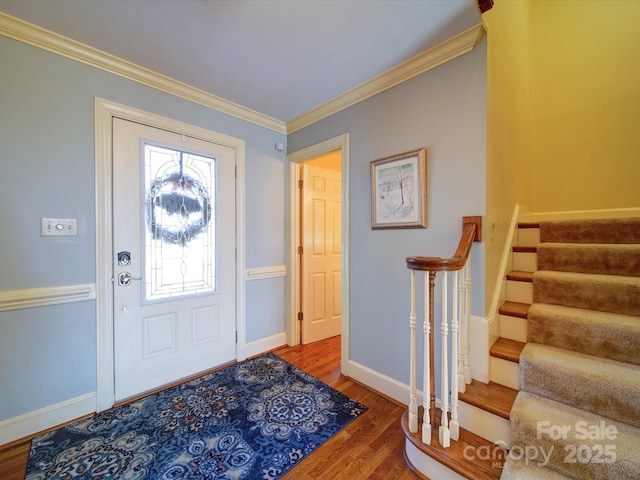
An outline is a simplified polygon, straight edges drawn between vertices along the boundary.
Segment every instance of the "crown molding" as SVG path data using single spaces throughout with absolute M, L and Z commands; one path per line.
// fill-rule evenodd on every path
M 247 108 L 153 71 L 6 14 L 0 11 L 0 35 L 16 40 L 21 42 L 111 73 L 147 86 L 258 125 L 283 134 L 290 134 L 393 87 L 423 73 L 473 50 L 484 34 L 485 30 L 483 24 L 479 23 L 362 84 L 350 90 L 330 101 L 286 123 Z
M 369 98 L 385 91 L 416 76 L 454 59 L 474 49 L 485 33 L 484 25 L 479 23 L 458 34 L 388 70 L 368 81 L 350 90 L 330 101 L 286 123 L 287 134 L 292 133 Z
M 55 33 L 6 14 L 0 12 L 0 35 L 4 36 L 114 74 L 164 92 L 196 103 L 235 117 L 281 133 L 286 134 L 286 128 L 285 123 L 216 96 L 191 86 L 96 49 L 85 45 Z

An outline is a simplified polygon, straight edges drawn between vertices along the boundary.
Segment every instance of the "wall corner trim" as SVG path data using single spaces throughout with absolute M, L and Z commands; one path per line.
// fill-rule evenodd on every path
M 403 405 L 408 405 L 410 389 L 408 385 L 359 363 L 353 360 L 349 360 L 343 367 L 343 375 L 349 377 L 381 394 L 386 396 Z M 422 391 L 418 392 L 420 405 L 422 402 Z

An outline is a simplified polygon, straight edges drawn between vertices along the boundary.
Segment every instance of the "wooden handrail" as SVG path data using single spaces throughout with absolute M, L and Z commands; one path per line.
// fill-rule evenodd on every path
M 474 216 L 472 217 L 463 217 L 463 232 L 459 243 L 453 257 L 449 258 L 413 256 L 406 258 L 407 268 L 412 270 L 425 271 L 451 271 L 460 270 L 465 264 L 470 252 L 473 241 L 481 241 L 481 232 L 482 216 Z
M 411 343 L 410 353 L 411 359 L 409 412 L 410 428 L 412 432 L 417 432 L 416 371 L 416 331 L 417 327 L 416 308 L 416 271 L 423 271 L 425 279 L 425 316 L 423 325 L 425 362 L 423 371 L 425 376 L 424 380 L 423 403 L 424 411 L 422 429 L 422 441 L 430 445 L 432 428 L 438 426 L 439 441 L 442 447 L 447 448 L 451 439 L 457 440 L 459 432 L 458 409 L 458 395 L 460 386 L 470 382 L 471 374 L 464 373 L 461 378 L 459 368 L 464 368 L 466 357 L 460 360 L 460 332 L 461 319 L 464 318 L 464 339 L 469 337 L 469 299 L 471 283 L 468 261 L 472 243 L 481 239 L 482 216 L 463 217 L 463 232 L 458 246 L 452 258 L 425 257 L 406 257 L 407 268 L 411 269 L 411 306 L 410 321 Z M 435 279 L 437 271 L 444 271 L 442 313 L 440 335 L 442 340 L 441 387 L 442 392 L 448 392 L 448 357 L 447 352 L 448 338 L 447 287 L 448 283 L 446 271 L 454 271 L 453 278 L 454 297 L 452 302 L 453 312 L 451 325 L 452 335 L 452 374 L 451 428 L 448 422 L 448 397 L 442 398 L 440 425 L 436 425 L 435 410 L 435 365 L 434 332 L 435 328 L 434 307 Z M 460 307 L 465 311 L 458 317 L 458 291 L 464 291 L 466 296 Z M 460 282 L 458 271 L 463 269 L 463 278 Z M 465 355 L 469 352 L 467 348 Z

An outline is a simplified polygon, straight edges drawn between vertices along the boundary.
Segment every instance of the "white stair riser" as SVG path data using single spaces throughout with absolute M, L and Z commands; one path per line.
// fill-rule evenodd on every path
M 493 382 L 518 390 L 520 389 L 520 368 L 519 364 L 510 361 L 495 357 L 490 357 L 490 377 Z
M 527 343 L 527 319 L 505 315 L 500 315 L 500 328 L 499 333 L 500 337 Z
M 537 269 L 537 254 L 533 252 L 513 252 L 513 263 L 512 267 L 514 271 L 535 272 Z
M 518 246 L 537 246 L 540 242 L 540 228 L 518 228 Z
M 405 448 L 406 457 L 413 466 L 420 472 L 428 478 L 433 479 L 460 480 L 465 480 L 465 478 L 440 463 L 421 451 L 407 438 Z
M 508 301 L 531 304 L 533 301 L 533 286 L 531 282 L 515 281 L 511 280 L 507 280 L 506 293 L 506 297 Z
M 461 401 L 458 408 L 460 426 L 465 429 L 490 441 L 506 448 L 510 448 L 510 421 L 487 411 Z

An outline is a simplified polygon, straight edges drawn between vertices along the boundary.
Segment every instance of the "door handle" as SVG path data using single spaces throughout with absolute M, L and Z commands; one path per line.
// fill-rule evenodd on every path
M 144 279 L 141 277 L 133 277 L 130 272 L 121 272 L 118 276 L 118 284 L 121 286 L 127 286 L 131 284 L 132 280 L 136 280 L 138 281 Z

